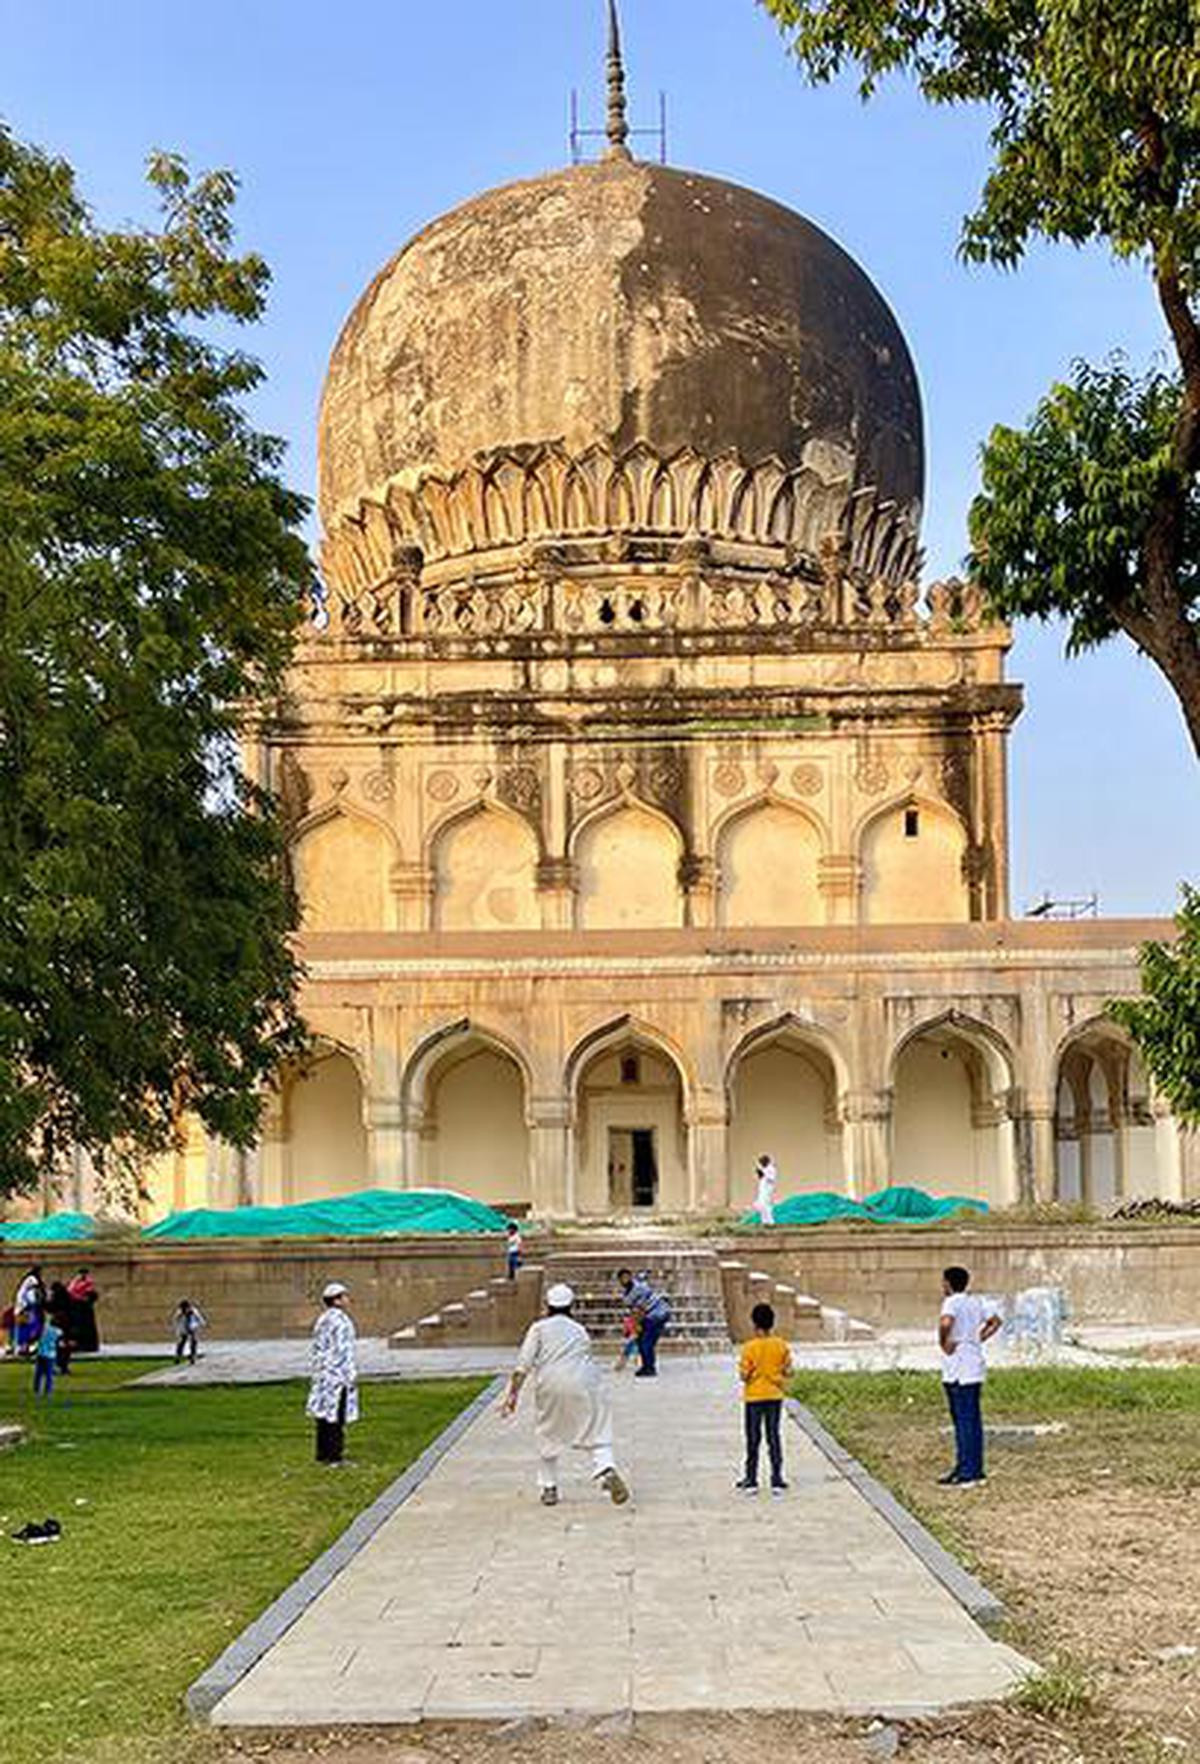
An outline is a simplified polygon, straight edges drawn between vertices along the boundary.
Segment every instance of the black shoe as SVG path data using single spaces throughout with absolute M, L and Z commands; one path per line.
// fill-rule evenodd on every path
M 634 1376 L 638 1378 L 652 1378 L 656 1376 L 656 1370 L 647 1369 L 643 1367 L 638 1369 Z
M 758 1494 L 758 1483 L 755 1481 L 751 1481 L 743 1477 L 735 1485 L 735 1491 L 747 1494 Z
M 959 1483 L 960 1477 L 958 1471 L 952 1471 L 943 1475 L 937 1479 L 938 1485 L 943 1486 L 955 1485 Z
M 781 1495 L 787 1491 L 789 1485 L 783 1480 L 771 1482 L 771 1493 L 774 1495 Z

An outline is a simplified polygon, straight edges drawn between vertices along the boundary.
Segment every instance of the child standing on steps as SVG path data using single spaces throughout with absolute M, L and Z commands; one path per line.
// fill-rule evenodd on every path
M 518 1225 L 510 1220 L 506 1227 L 506 1256 L 507 1276 L 510 1281 L 515 1281 L 522 1262 L 522 1239 Z
M 765 1430 L 770 1461 L 772 1494 L 781 1495 L 787 1488 L 783 1473 L 781 1419 L 787 1381 L 793 1370 L 790 1348 L 787 1342 L 774 1333 L 775 1313 L 770 1304 L 758 1303 L 750 1312 L 755 1334 L 740 1350 L 739 1372 L 743 1384 L 746 1452 L 744 1475 L 736 1486 L 742 1493 L 758 1493 L 758 1467 L 762 1438 Z

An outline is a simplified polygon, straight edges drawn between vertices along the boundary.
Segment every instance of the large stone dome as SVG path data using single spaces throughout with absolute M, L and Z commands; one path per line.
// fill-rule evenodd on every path
M 804 475 L 825 497 L 826 515 L 852 498 L 889 509 L 915 543 L 924 473 L 920 395 L 912 360 L 893 314 L 861 268 L 819 228 L 773 200 L 709 177 L 617 159 L 569 169 L 486 193 L 437 220 L 408 243 L 375 278 L 351 314 L 333 352 L 320 415 L 320 511 L 328 534 L 407 501 L 415 539 L 424 514 L 411 512 L 428 479 L 444 483 L 501 455 L 522 465 L 541 449 L 571 462 L 599 449 L 619 461 L 634 449 L 661 461 L 680 455 Z M 676 498 L 640 507 L 639 528 L 696 529 L 696 515 Z M 554 531 L 555 518 L 539 516 L 539 531 Z

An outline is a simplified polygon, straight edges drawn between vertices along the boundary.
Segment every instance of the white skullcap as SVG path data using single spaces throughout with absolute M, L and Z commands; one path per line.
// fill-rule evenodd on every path
M 564 1310 L 570 1308 L 574 1301 L 575 1295 L 572 1288 L 568 1285 L 560 1282 L 550 1287 L 546 1294 L 546 1303 L 549 1309 Z
M 323 1299 L 330 1300 L 340 1296 L 348 1295 L 349 1288 L 341 1282 L 333 1281 L 326 1285 L 323 1292 Z

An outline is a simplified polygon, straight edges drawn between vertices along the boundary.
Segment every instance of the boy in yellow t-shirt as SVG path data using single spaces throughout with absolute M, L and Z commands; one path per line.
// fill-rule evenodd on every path
M 758 1493 L 758 1463 L 762 1437 L 765 1429 L 771 1468 L 771 1493 L 780 1496 L 788 1488 L 783 1476 L 781 1419 L 786 1383 L 792 1372 L 791 1352 L 788 1343 L 774 1334 L 775 1314 L 771 1305 L 761 1303 L 754 1306 L 751 1316 L 756 1335 L 741 1348 L 739 1369 L 744 1391 L 746 1457 L 744 1474 L 736 1487 L 749 1495 Z

